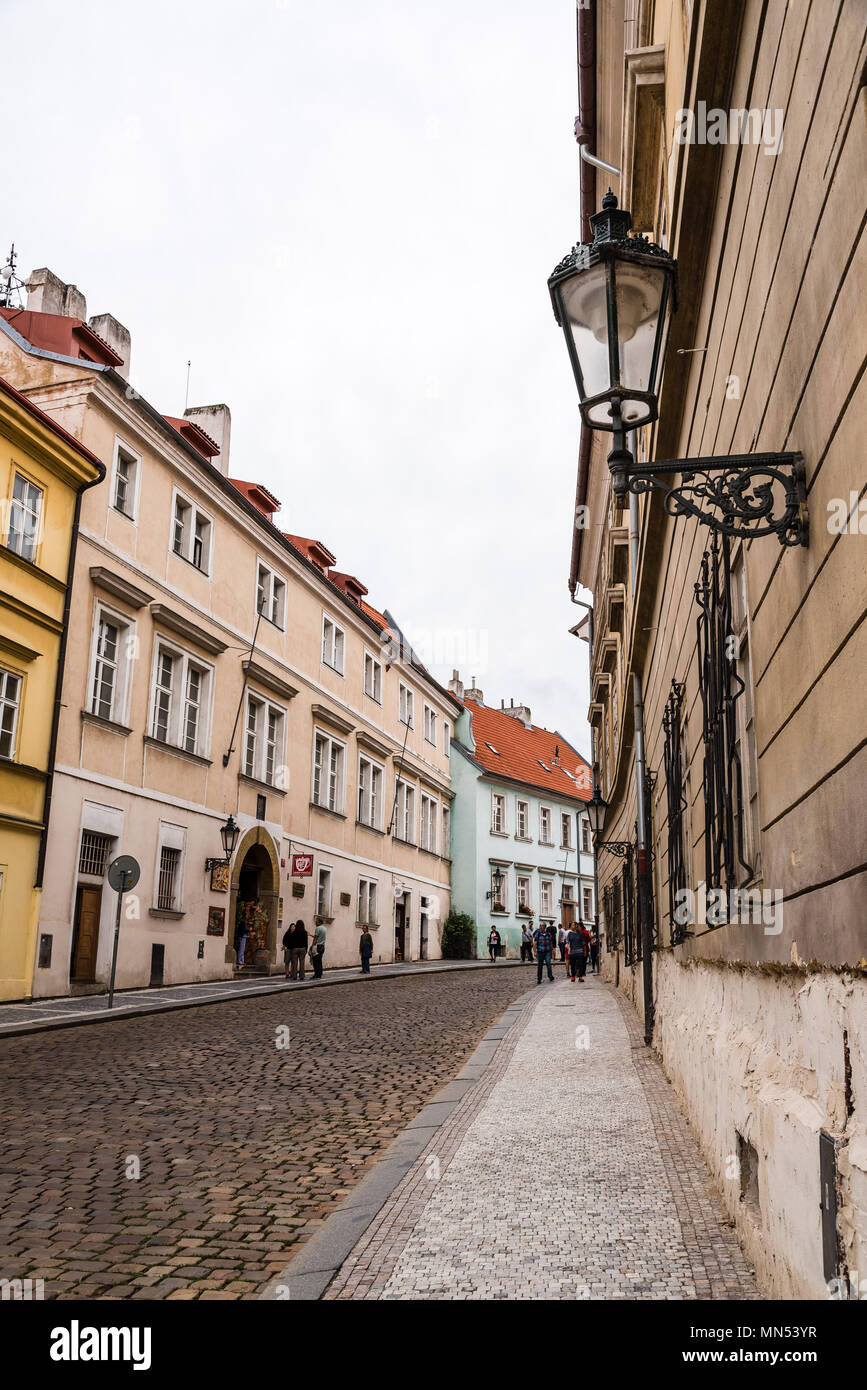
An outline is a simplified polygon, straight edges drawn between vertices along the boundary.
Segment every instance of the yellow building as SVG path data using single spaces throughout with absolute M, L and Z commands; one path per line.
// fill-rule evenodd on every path
M 53 758 L 75 543 L 81 492 L 106 476 L 100 461 L 0 377 L 0 701 L 0 1000 L 17 999 L 32 994 L 46 825 L 50 808 Z

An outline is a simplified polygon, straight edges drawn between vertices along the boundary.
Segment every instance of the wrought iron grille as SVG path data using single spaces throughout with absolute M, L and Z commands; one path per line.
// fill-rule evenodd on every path
M 624 920 L 623 942 L 624 946 L 624 964 L 631 965 L 641 958 L 640 939 L 640 930 L 636 933 L 636 921 L 633 858 L 630 853 L 625 859 L 617 891 L 622 893 Z
M 610 917 L 611 925 L 609 935 L 609 940 L 612 944 L 613 949 L 619 949 L 622 941 L 622 924 L 620 886 L 616 878 L 610 889 L 610 905 L 611 913 Z
M 176 910 L 177 880 L 177 873 L 180 861 L 180 849 L 163 846 L 161 850 L 158 887 L 158 910 L 171 911 Z
M 109 837 L 88 831 L 82 831 L 78 873 L 82 874 L 102 877 L 105 873 L 107 852 L 110 841 Z
M 737 883 L 737 863 L 750 878 L 754 868 L 746 861 L 743 843 L 743 775 L 737 747 L 737 703 L 746 688 L 736 669 L 731 587 L 730 541 L 727 535 L 713 532 L 710 545 L 702 558 L 699 582 L 694 587 L 699 613 L 697 621 L 697 653 L 699 688 L 702 706 L 703 776 L 705 831 L 705 879 L 708 887 L 723 887 L 729 892 Z
M 664 744 L 664 762 L 667 803 L 667 856 L 670 941 L 672 945 L 680 944 L 690 933 L 686 924 L 677 920 L 677 894 L 686 888 L 686 827 L 684 817 L 687 807 L 684 791 L 684 755 L 682 733 L 681 711 L 685 686 L 673 680 L 669 697 L 663 716 Z

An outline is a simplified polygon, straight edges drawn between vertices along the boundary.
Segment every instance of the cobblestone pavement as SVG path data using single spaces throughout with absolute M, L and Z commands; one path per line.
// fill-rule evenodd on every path
M 545 985 L 512 1028 L 483 1079 L 458 1106 L 380 1211 L 324 1295 L 326 1299 L 754 1299 L 758 1293 L 683 1115 L 658 1063 L 645 1048 L 631 1008 L 609 987 L 589 977 L 585 983 Z
M 46 1298 L 251 1299 L 286 1262 L 428 1099 L 457 1072 L 484 1032 L 531 983 L 528 968 L 425 975 L 285 993 L 112 1023 L 0 1040 L 0 1277 L 44 1278 Z

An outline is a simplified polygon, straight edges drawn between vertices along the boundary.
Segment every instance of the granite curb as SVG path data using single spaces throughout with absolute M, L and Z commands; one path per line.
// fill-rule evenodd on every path
M 533 987 L 510 1005 L 486 1033 L 456 1077 L 440 1089 L 395 1139 L 365 1176 L 279 1275 L 268 1284 L 259 1298 L 266 1301 L 289 1299 L 294 1302 L 319 1300 L 365 1231 L 439 1128 L 446 1123 L 456 1107 L 482 1077 L 512 1026 L 539 997 Z

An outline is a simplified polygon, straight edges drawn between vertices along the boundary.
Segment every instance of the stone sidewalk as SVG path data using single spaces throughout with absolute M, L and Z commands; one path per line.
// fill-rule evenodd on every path
M 583 983 L 544 983 L 517 1016 L 480 1080 L 447 1117 L 368 1226 L 323 1295 L 327 1299 L 443 1300 L 466 1299 L 757 1299 L 752 1277 L 681 1109 L 654 1056 L 645 1047 L 631 1007 L 595 977 Z

